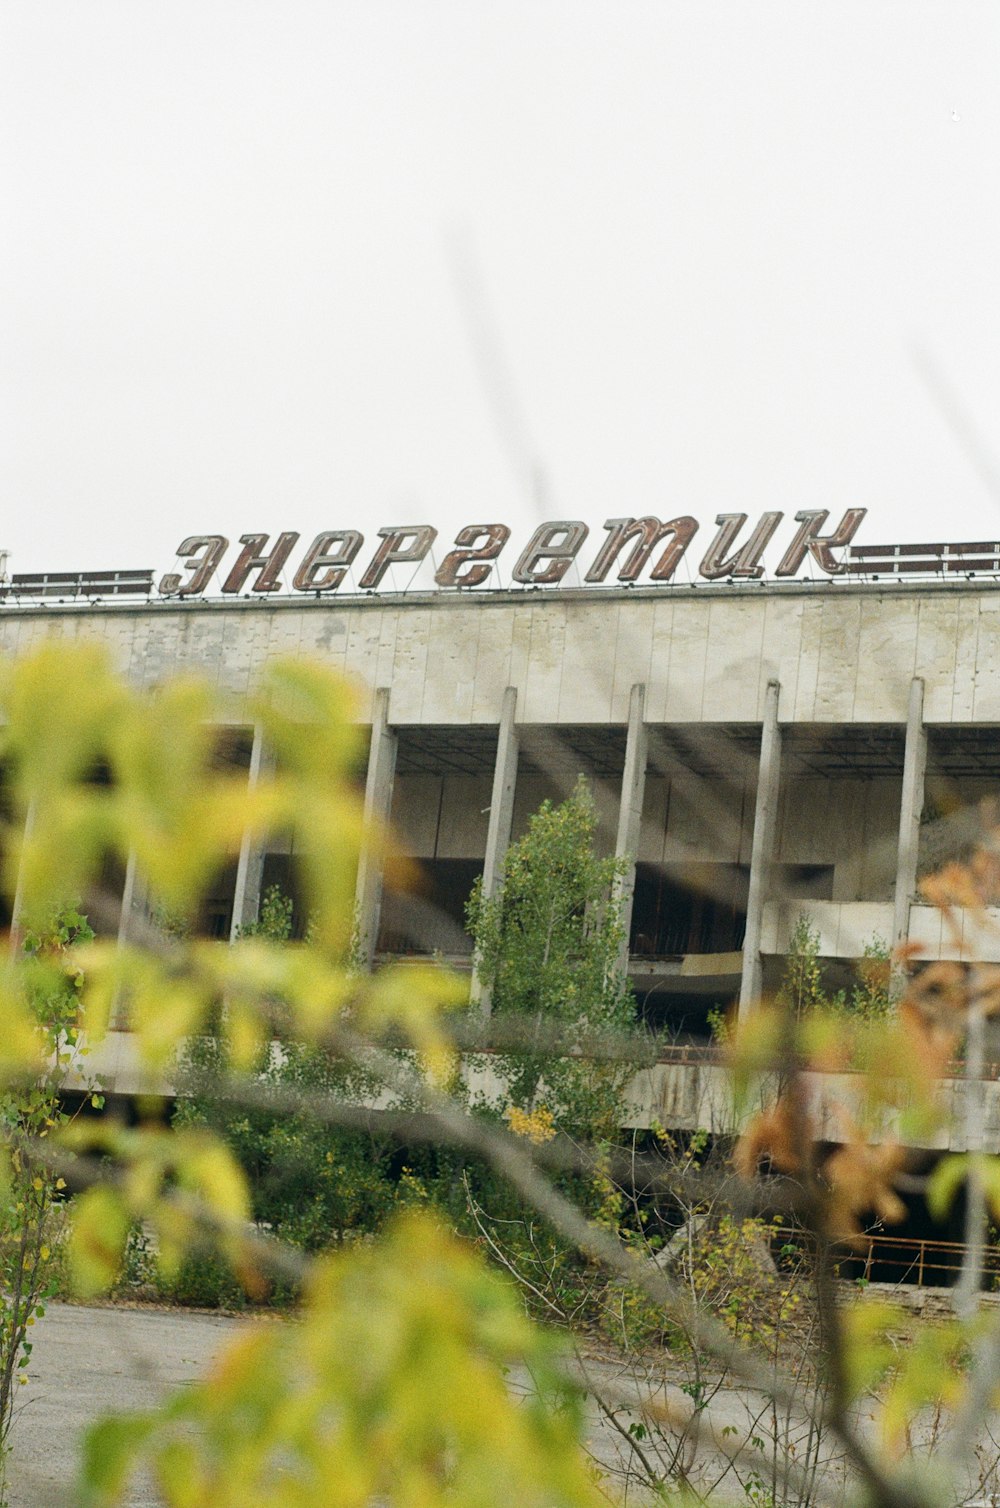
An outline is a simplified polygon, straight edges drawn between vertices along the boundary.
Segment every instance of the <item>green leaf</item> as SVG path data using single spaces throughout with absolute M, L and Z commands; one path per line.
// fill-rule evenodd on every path
M 90 1428 L 84 1437 L 80 1477 L 82 1508 L 109 1508 L 120 1501 L 137 1466 L 138 1455 L 156 1426 L 156 1416 L 134 1414 L 105 1418 Z
M 994 1217 L 1000 1219 L 1000 1158 L 980 1153 L 962 1153 L 943 1156 L 928 1179 L 926 1196 L 929 1211 L 936 1221 L 943 1221 L 952 1204 L 958 1190 L 974 1173 L 978 1175 Z
M 933 1219 L 939 1223 L 944 1220 L 958 1190 L 966 1180 L 969 1162 L 968 1153 L 943 1155 L 927 1180 L 926 1197 L 928 1209 Z

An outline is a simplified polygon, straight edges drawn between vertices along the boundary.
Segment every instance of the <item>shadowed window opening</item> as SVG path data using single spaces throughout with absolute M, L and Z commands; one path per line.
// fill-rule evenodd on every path
M 473 886 L 483 869 L 482 860 L 450 859 L 421 860 L 417 890 L 406 893 L 384 892 L 377 952 L 393 954 L 426 954 L 439 953 L 466 956 L 472 953 L 472 940 L 465 928 L 465 907 Z
M 230 863 L 217 873 L 204 895 L 193 930 L 196 936 L 217 939 L 228 939 L 232 923 L 236 878 L 236 863 Z
M 745 930 L 749 867 L 731 864 L 701 863 L 694 865 L 656 865 L 641 862 L 637 865 L 630 944 L 632 955 L 645 958 L 677 958 L 688 954 L 733 952 L 741 949 Z

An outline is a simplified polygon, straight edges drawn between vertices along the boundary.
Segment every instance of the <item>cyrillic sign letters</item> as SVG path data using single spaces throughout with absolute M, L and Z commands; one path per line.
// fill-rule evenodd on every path
M 611 578 L 625 585 L 635 585 L 646 571 L 649 583 L 673 582 L 700 525 L 692 516 L 682 515 L 665 521 L 649 516 L 608 518 L 605 537 L 581 579 L 588 584 L 604 583 Z M 785 519 L 783 512 L 765 512 L 745 538 L 746 513 L 720 513 L 716 518 L 717 531 L 693 574 L 709 581 L 759 580 L 764 574 L 763 553 Z M 807 557 L 827 576 L 841 575 L 848 567 L 847 549 L 867 513 L 863 508 L 847 509 L 835 530 L 822 534 L 828 519 L 827 510 L 803 510 L 794 515 L 799 527 L 774 571 L 777 578 L 795 577 Z M 497 563 L 510 538 L 510 528 L 501 522 L 464 525 L 438 566 L 432 555 L 437 587 L 465 591 L 488 584 L 503 585 Z M 517 558 L 511 573 L 513 582 L 524 587 L 554 586 L 564 581 L 589 536 L 588 525 L 576 519 L 542 523 Z M 301 536 L 295 531 L 280 532 L 271 546 L 268 533 L 251 533 L 240 536 L 242 549 L 218 588 L 223 595 L 266 594 L 282 590 L 283 575 Z M 320 596 L 340 589 L 366 541 L 356 528 L 329 529 L 313 538 L 291 575 L 291 592 Z M 387 526 L 376 530 L 376 542 L 356 581 L 360 591 L 378 590 L 392 566 L 419 566 L 431 553 L 438 531 L 429 524 Z M 205 593 L 220 570 L 230 542 L 220 534 L 186 537 L 176 552 L 184 570 L 164 574 L 159 583 L 160 595 L 187 598 Z

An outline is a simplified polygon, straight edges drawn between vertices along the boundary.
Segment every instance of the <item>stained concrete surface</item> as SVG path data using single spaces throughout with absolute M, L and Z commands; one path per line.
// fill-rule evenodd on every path
M 21 1388 L 12 1438 L 13 1452 L 8 1471 L 9 1508 L 71 1508 L 81 1437 L 87 1426 L 110 1411 L 142 1408 L 160 1403 L 175 1388 L 194 1381 L 223 1342 L 245 1321 L 219 1316 L 167 1310 L 95 1308 L 53 1303 L 33 1328 L 33 1351 L 27 1384 Z M 149 1482 L 139 1482 L 128 1497 L 129 1508 L 153 1508 L 159 1501 Z

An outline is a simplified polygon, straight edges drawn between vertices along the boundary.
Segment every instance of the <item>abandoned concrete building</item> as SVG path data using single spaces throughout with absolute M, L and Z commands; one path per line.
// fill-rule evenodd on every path
M 343 672 L 360 690 L 371 737 L 365 799 L 372 814 L 390 819 L 404 848 L 420 861 L 421 893 L 402 897 L 385 890 L 371 864 L 363 865 L 357 888 L 361 936 L 372 957 L 434 952 L 467 966 L 471 945 L 464 928 L 464 904 L 478 873 L 492 889 L 508 842 L 545 797 L 560 798 L 582 773 L 592 784 L 602 818 L 601 843 L 631 864 L 629 967 L 645 1017 L 684 1036 L 702 1036 L 708 1007 L 751 998 L 772 978 L 799 914 L 809 913 L 826 959 L 851 961 L 873 937 L 889 944 L 909 936 L 936 958 L 949 952 L 936 911 L 920 903 L 916 879 L 969 832 L 956 813 L 973 813 L 1000 777 L 1000 596 L 993 580 L 840 579 L 815 582 L 429 593 L 256 599 L 7 601 L 0 612 L 2 653 L 13 654 L 51 633 L 99 637 L 135 683 L 151 686 L 175 671 L 198 671 L 229 693 L 236 722 L 259 667 L 276 654 L 311 655 Z M 200 922 L 206 933 L 223 937 L 256 915 L 261 891 L 275 882 L 295 891 L 293 852 L 246 854 L 218 883 Z M 1000 943 L 969 926 L 965 952 L 1000 958 Z M 266 755 L 247 726 L 241 740 L 248 773 Z
M 436 952 L 467 968 L 472 945 L 464 929 L 464 904 L 477 874 L 494 887 L 506 847 L 545 797 L 562 798 L 582 773 L 592 783 L 601 816 L 601 843 L 630 863 L 630 971 L 645 1018 L 687 1039 L 704 1035 L 706 1010 L 739 998 L 746 1004 L 774 977 L 798 916 L 808 913 L 827 960 L 855 960 L 868 940 L 919 940 L 930 958 L 955 954 L 936 913 L 918 897 L 917 876 L 969 837 L 978 803 L 1000 785 L 1000 595 L 992 578 L 837 580 L 630 588 L 604 587 L 253 599 L 7 601 L 0 610 L 0 646 L 10 656 L 50 633 L 100 638 L 132 681 L 150 687 L 174 672 L 199 671 L 230 696 L 236 725 L 259 668 L 275 654 L 310 655 L 344 673 L 359 689 L 371 736 L 365 799 L 371 814 L 389 818 L 404 848 L 420 862 L 420 893 L 393 895 L 370 863 L 362 864 L 357 896 L 363 945 L 373 958 Z M 200 921 L 207 934 L 223 937 L 256 915 L 261 892 L 275 882 L 295 892 L 295 855 L 248 853 L 219 881 Z M 1000 940 L 969 921 L 962 955 L 1000 959 Z M 238 739 L 249 774 L 267 754 L 248 725 Z
M 960 945 L 918 893 L 919 876 L 974 840 L 981 801 L 1000 788 L 1000 596 L 994 576 L 961 574 L 918 580 L 906 576 L 688 585 L 430 592 L 137 601 L 85 592 L 0 605 L 0 652 L 11 657 L 51 634 L 99 638 L 134 684 L 152 687 L 175 672 L 198 672 L 226 693 L 233 711 L 230 744 L 251 778 L 268 755 L 250 722 L 246 701 L 261 667 L 275 655 L 313 656 L 354 682 L 371 739 L 363 789 L 370 815 L 390 821 L 403 848 L 419 862 L 419 892 L 394 894 L 369 857 L 358 875 L 357 904 L 363 946 L 373 961 L 436 952 L 465 970 L 472 964 L 463 908 L 477 874 L 495 888 L 507 846 L 546 797 L 560 799 L 583 773 L 593 787 L 601 819 L 600 843 L 628 863 L 629 969 L 641 1016 L 675 1045 L 650 1077 L 632 1124 L 705 1125 L 722 1093 L 719 1068 L 699 1052 L 712 1006 L 748 1005 L 779 978 L 791 934 L 801 915 L 809 916 L 827 966 L 846 972 L 870 942 L 917 941 L 927 957 L 1000 961 L 1000 930 L 967 919 Z M 206 934 L 226 938 L 256 915 L 262 893 L 273 883 L 296 894 L 295 855 L 286 844 L 261 854 L 245 848 L 209 898 L 199 924 Z M 127 1096 L 134 1087 L 126 1033 L 116 1033 L 101 1051 L 101 1070 L 110 1093 Z M 1000 1147 L 1000 1084 L 989 1084 L 989 1144 Z M 134 901 L 127 873 L 121 877 L 124 913 Z M 953 1128 L 937 1146 L 959 1145 Z

